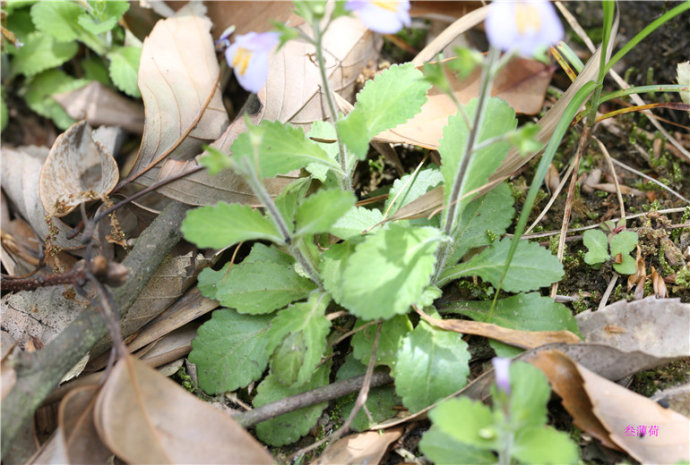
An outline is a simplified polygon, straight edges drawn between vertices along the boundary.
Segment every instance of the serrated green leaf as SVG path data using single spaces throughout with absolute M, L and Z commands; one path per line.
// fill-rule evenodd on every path
M 233 310 L 223 309 L 213 312 L 212 318 L 200 327 L 196 337 L 192 342 L 192 349 L 188 360 L 196 364 L 200 387 L 207 393 L 216 394 L 238 389 L 261 377 L 268 363 L 269 355 L 267 334 L 271 323 L 272 316 L 241 315 Z
M 84 78 L 88 80 L 92 80 L 100 82 L 104 85 L 111 87 L 112 83 L 110 79 L 107 67 L 101 58 L 95 55 L 90 55 L 81 60 L 81 64 L 84 74 Z
M 257 167 L 260 178 L 268 178 L 294 170 L 303 168 L 312 163 L 322 164 L 332 169 L 339 171 L 339 165 L 327 155 L 321 147 L 307 138 L 301 129 L 275 121 L 274 122 L 263 120 L 259 126 L 251 126 L 247 132 L 240 134 L 232 145 L 231 150 L 233 158 L 245 161 Z M 258 154 L 258 161 L 254 156 Z
M 468 382 L 470 354 L 461 334 L 437 329 L 430 326 L 424 322 L 420 322 L 418 326 L 403 339 L 392 374 L 395 379 L 396 393 L 402 397 L 404 405 L 413 412 L 418 411 L 462 388 Z
M 51 36 L 37 31 L 29 34 L 24 45 L 14 55 L 11 65 L 11 77 L 20 74 L 27 76 L 33 76 L 45 70 L 59 66 L 72 58 L 77 53 L 78 45 L 73 42 L 58 42 Z
M 588 251 L 584 257 L 585 264 L 594 265 L 603 263 L 609 259 L 608 246 L 608 240 L 605 234 L 601 230 L 596 229 L 585 231 L 583 235 L 583 244 L 587 247 Z
M 91 34 L 98 35 L 109 31 L 116 26 L 119 20 L 129 8 L 129 3 L 126 1 L 116 1 L 110 0 L 106 1 L 90 2 L 91 8 L 91 14 L 85 12 L 80 15 L 78 19 L 79 25 Z
M 295 216 L 296 224 L 296 236 L 302 236 L 313 234 L 329 232 L 334 223 L 354 206 L 356 199 L 353 193 L 337 189 L 331 189 L 329 190 L 321 190 L 305 199 L 298 208 Z
M 410 63 L 402 65 L 395 65 L 384 71 L 375 78 L 367 83 L 364 88 L 357 96 L 357 101 L 353 109 L 348 116 L 337 123 L 338 133 L 345 144 L 358 158 L 363 159 L 367 155 L 369 141 L 382 131 L 393 128 L 407 121 L 420 111 L 427 98 L 426 93 L 430 87 L 429 83 L 424 81 L 422 73 Z
M 356 206 L 340 217 L 330 229 L 330 233 L 342 239 L 349 239 L 355 237 L 362 237 L 364 232 L 375 225 L 379 223 L 383 220 L 383 215 L 379 210 Z
M 230 157 L 216 148 L 209 146 L 205 146 L 205 154 L 199 158 L 199 162 L 206 168 L 211 176 L 215 175 L 226 169 L 230 168 L 232 164 Z
M 343 275 L 344 275 L 350 257 L 354 252 L 356 246 L 361 240 L 354 239 L 354 240 L 339 243 L 332 246 L 321 255 L 321 276 L 323 280 L 324 288 L 329 292 L 336 302 L 340 301 L 343 297 L 343 289 L 341 285 Z
M 384 386 L 370 389 L 365 405 L 367 412 L 361 409 L 355 417 L 352 423 L 352 429 L 359 432 L 368 429 L 374 424 L 385 420 L 394 417 L 396 413 L 395 407 L 400 404 L 400 399 L 395 393 L 394 388 L 390 386 Z M 364 375 L 367 367 L 358 361 L 350 353 L 338 371 L 336 379 L 339 381 L 344 380 L 358 376 Z M 353 408 L 357 394 L 353 393 L 338 401 L 338 406 L 342 413 L 343 421 L 348 417 Z M 372 421 L 370 421 L 367 411 L 370 415 Z
M 404 337 L 413 329 L 411 324 L 407 315 L 395 315 L 397 316 L 383 322 L 375 359 L 375 365 L 387 365 L 390 369 L 394 367 L 398 351 Z M 353 337 L 351 343 L 353 350 L 353 356 L 362 363 L 368 365 L 376 334 L 377 326 L 374 324 L 356 333 Z M 364 324 L 362 321 L 358 321 L 353 329 L 356 329 Z
M 499 433 L 496 429 L 492 411 L 481 403 L 465 397 L 460 397 L 446 400 L 430 411 L 429 415 L 435 428 L 459 442 L 486 450 L 496 449 L 500 448 Z
M 546 249 L 535 243 L 521 241 L 518 246 L 502 285 L 503 289 L 510 292 L 520 292 L 534 290 L 560 280 L 564 273 L 561 263 Z M 507 238 L 494 243 L 467 261 L 446 269 L 439 279 L 439 286 L 456 279 L 467 276 L 478 276 L 496 287 L 500 279 L 510 246 L 511 238 Z
M 75 2 L 49 2 L 41 1 L 33 5 L 31 9 L 31 16 L 35 25 L 38 30 L 50 35 L 61 42 L 66 42 L 78 39 L 82 31 L 79 26 L 78 22 L 78 18 L 85 10 Z
M 567 330 L 579 335 L 578 324 L 568 308 L 561 304 L 554 302 L 551 298 L 542 296 L 535 292 L 512 296 L 498 301 L 491 320 L 489 321 L 490 310 L 492 302 L 488 301 L 473 301 L 457 302 L 438 311 L 443 312 L 458 313 L 469 317 L 477 321 L 493 323 L 506 328 L 533 331 L 552 331 Z M 491 339 L 490 343 L 499 357 L 513 356 L 520 350 Z
M 455 249 L 448 263 L 457 263 L 470 249 L 491 244 L 491 237 L 486 232 L 490 231 L 497 236 L 503 235 L 511 222 L 514 215 L 513 205 L 514 201 L 510 188 L 506 183 L 502 183 L 485 195 L 469 203 L 463 211 L 457 229 L 457 238 L 455 244 Z
M 101 34 L 109 31 L 118 24 L 118 20 L 115 18 L 109 18 L 102 22 L 96 20 L 87 13 L 82 13 L 78 18 L 78 24 L 85 30 L 95 35 Z
M 514 447 L 512 450 L 512 456 L 524 463 L 534 463 L 559 465 L 564 464 L 579 464 L 579 459 L 578 448 L 574 442 L 570 440 L 568 434 L 556 430 L 550 427 L 541 427 L 539 428 L 532 428 L 520 431 L 516 435 Z
M 517 431 L 531 427 L 540 427 L 546 423 L 547 403 L 550 397 L 550 389 L 547 379 L 541 370 L 526 362 L 519 361 L 510 364 L 510 383 L 511 387 L 510 404 L 510 421 L 513 430 Z
M 290 225 L 291 233 L 294 232 L 295 217 L 298 206 L 303 200 L 307 193 L 311 185 L 311 180 L 309 177 L 305 177 L 291 183 L 283 190 L 280 195 L 276 197 L 274 201 L 278 210 L 281 214 L 287 225 Z
M 402 177 L 394 182 L 389 192 L 388 197 L 383 210 L 390 216 L 394 214 L 398 209 L 407 204 L 420 197 L 428 191 L 441 183 L 443 178 L 439 170 L 431 168 L 424 170 L 418 172 L 416 176 L 409 174 Z
M 477 448 L 459 441 L 444 433 L 437 426 L 433 425 L 430 429 L 425 432 L 419 444 L 420 449 L 428 459 L 429 459 L 436 465 L 454 465 L 461 463 L 484 465 L 495 464 L 497 460 L 495 455 L 488 450 Z
M 24 96 L 26 102 L 32 110 L 41 115 L 52 119 L 59 128 L 64 130 L 71 126 L 75 122 L 55 100 L 51 96 L 58 93 L 66 92 L 80 88 L 88 84 L 88 81 L 71 77 L 59 69 L 50 69 L 39 74 L 30 79 L 26 85 L 26 92 Z
M 318 120 L 313 123 L 307 137 L 320 146 L 332 161 L 337 162 L 339 149 L 336 139 L 336 131 L 334 126 L 329 122 Z M 315 178 L 322 182 L 326 181 L 329 166 L 319 163 L 309 163 L 306 167 L 307 171 Z M 319 142 L 311 138 L 326 140 L 333 140 L 333 143 Z
M 229 204 L 221 202 L 216 205 L 197 208 L 188 212 L 181 228 L 184 238 L 200 247 L 205 247 L 221 249 L 243 241 L 254 239 L 263 239 L 282 244 L 282 238 L 273 222 L 258 211 L 246 205 L 234 204 Z
M 315 287 L 314 283 L 296 273 L 293 266 L 261 261 L 259 262 L 243 263 L 233 266 L 227 274 L 227 278 L 217 283 L 216 298 L 223 306 L 234 308 L 241 313 L 259 314 L 268 313 L 283 307 L 292 302 L 305 298 Z
M 328 403 L 324 402 L 319 404 L 297 410 L 258 424 L 256 428 L 257 436 L 264 442 L 273 446 L 280 446 L 294 442 L 307 433 L 316 423 Z M 280 383 L 273 374 L 268 375 L 257 387 L 257 394 L 253 401 L 253 405 L 257 407 L 295 395 L 327 385 L 330 368 L 330 363 L 326 363 L 316 370 L 310 381 L 303 385 L 287 387 Z
M 8 12 L 5 27 L 14 33 L 17 40 L 21 43 L 25 45 L 29 34 L 36 30 L 31 17 L 30 8 L 11 8 L 12 3 L 6 3 L 4 7 Z M 21 48 L 12 44 L 4 49 L 2 50 L 10 55 L 15 55 Z
M 429 227 L 415 228 L 392 224 L 389 229 L 379 231 L 367 237 L 357 247 L 347 262 L 345 271 L 341 277 L 342 294 L 339 303 L 356 315 L 365 320 L 380 318 L 388 319 L 397 314 L 407 313 L 411 304 L 416 303 L 430 281 L 436 259 L 435 253 L 441 234 L 437 229 Z
M 303 384 L 309 380 L 320 361 L 326 349 L 326 340 L 331 324 L 325 315 L 325 311 L 330 301 L 329 295 L 325 293 L 314 293 L 307 302 L 297 303 L 279 312 L 272 322 L 271 328 L 267 336 L 270 350 L 274 350 L 271 360 L 271 372 L 279 382 L 287 386 Z
M 135 98 L 142 97 L 137 84 L 139 66 L 142 48 L 133 46 L 126 47 L 116 47 L 107 55 L 110 61 L 109 70 L 109 74 L 112 81 L 119 89 L 128 95 Z
M 217 301 L 216 296 L 218 286 L 224 286 L 228 278 L 228 271 L 233 265 L 229 262 L 220 270 L 216 271 L 210 268 L 206 268 L 199 273 L 198 282 L 198 287 L 203 296 Z M 270 262 L 278 265 L 287 266 L 292 266 L 295 260 L 289 255 L 281 252 L 272 246 L 270 247 L 260 243 L 255 243 L 249 255 L 241 262 L 244 264 L 260 262 Z
M 469 132 L 464 119 L 459 113 L 450 117 L 443 133 L 439 146 L 442 162 L 441 171 L 444 178 L 444 203 L 447 204 L 460 165 L 465 152 L 469 136 Z M 509 142 L 502 141 L 490 145 L 473 153 L 468 166 L 463 187 L 457 198 L 461 198 L 467 193 L 476 189 L 485 184 L 505 158 L 510 147 Z M 495 97 L 487 99 L 485 113 L 490 116 L 483 119 L 476 143 L 502 135 L 515 129 L 517 125 L 517 121 L 514 110 L 504 101 Z M 476 111 L 477 99 L 474 99 L 464 106 L 466 114 L 472 119 Z M 466 198 L 458 202 L 457 210 L 460 214 L 465 207 L 473 198 Z

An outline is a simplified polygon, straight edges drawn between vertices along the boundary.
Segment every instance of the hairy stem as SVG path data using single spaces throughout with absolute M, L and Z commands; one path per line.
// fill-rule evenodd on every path
M 321 30 L 319 23 L 315 20 L 313 27 L 315 37 L 314 42 L 316 50 L 316 57 L 318 64 L 322 82 L 322 91 L 325 96 L 333 125 L 336 130 L 336 137 L 339 151 L 338 156 L 338 160 L 344 175 L 339 177 L 342 188 L 348 191 L 352 191 L 350 175 L 347 165 L 347 157 L 345 147 L 337 133 L 337 129 L 336 124 L 338 117 L 326 72 L 325 61 L 325 57 L 323 51 L 323 34 L 326 32 Z
M 452 238 L 461 212 L 458 204 L 465 184 L 466 176 L 472 154 L 474 150 L 484 116 L 484 108 L 489 97 L 493 78 L 495 71 L 495 64 L 500 52 L 492 46 L 488 53 L 488 59 L 482 74 L 481 87 L 473 122 L 469 132 L 467 143 L 464 149 L 464 153 L 454 180 L 448 202 L 448 207 L 446 213 L 443 217 L 442 226 L 445 235 Z M 452 242 L 440 244 L 437 256 L 437 264 L 434 280 L 435 282 L 445 266 L 448 257 L 452 251 Z

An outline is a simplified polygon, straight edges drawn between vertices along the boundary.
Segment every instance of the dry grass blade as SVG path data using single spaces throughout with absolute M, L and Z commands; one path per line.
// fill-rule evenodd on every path
M 100 437 L 117 456 L 128 463 L 182 463 L 186 464 L 199 463 L 270 464 L 274 463 L 269 453 L 248 433 L 228 416 L 192 395 L 142 362 L 126 355 L 116 365 L 98 397 L 95 414 L 95 421 Z

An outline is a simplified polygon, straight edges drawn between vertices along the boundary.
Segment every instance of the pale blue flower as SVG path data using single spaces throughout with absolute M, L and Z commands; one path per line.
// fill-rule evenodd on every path
M 347 10 L 357 12 L 361 20 L 367 27 L 373 31 L 384 34 L 392 34 L 397 32 L 405 26 L 410 26 L 410 18 L 409 13 L 410 5 L 409 0 L 347 0 L 346 5 Z
M 485 25 L 486 32 L 491 45 L 503 51 L 517 50 L 522 56 L 532 56 L 561 40 L 564 34 L 563 27 L 550 1 L 541 0 L 507 1 L 499 0 L 491 3 Z
M 279 41 L 279 34 L 276 32 L 269 32 L 259 33 L 251 32 L 247 34 L 237 36 L 235 41 L 231 46 L 226 49 L 225 54 L 226 59 L 229 65 L 234 69 L 234 73 L 241 86 L 248 91 L 256 93 L 260 91 L 264 86 L 266 82 L 268 71 L 268 62 L 270 53 Z M 221 36 L 221 40 L 227 40 L 227 39 Z
M 512 359 L 508 358 L 494 357 L 492 360 L 496 381 L 498 388 L 503 391 L 507 394 L 510 394 L 510 375 L 509 371 L 511 360 Z

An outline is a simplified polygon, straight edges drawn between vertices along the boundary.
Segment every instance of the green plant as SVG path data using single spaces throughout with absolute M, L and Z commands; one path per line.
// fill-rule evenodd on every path
M 78 89 L 94 81 L 113 87 L 133 97 L 141 97 L 136 82 L 142 43 L 118 24 L 123 15 L 129 8 L 129 1 L 88 0 L 79 2 L 57 1 L 16 1 L 3 4 L 3 11 L 7 13 L 6 28 L 17 37 L 13 45 L 6 41 L 3 45 L 3 56 L 7 55 L 9 65 L 7 74 L 3 66 L 3 90 L 6 85 L 16 86 L 19 93 L 33 111 L 52 120 L 60 129 L 66 129 L 75 122 L 51 96 Z M 79 43 L 88 47 L 89 51 L 78 56 Z M 7 119 L 4 109 L 2 123 L 4 129 Z
M 635 259 L 630 254 L 635 248 L 638 242 L 638 235 L 633 231 L 625 230 L 618 232 L 611 227 L 613 222 L 608 222 L 603 226 L 607 227 L 609 234 L 605 234 L 601 229 L 586 230 L 583 236 L 583 243 L 589 249 L 584 258 L 586 263 L 593 266 L 598 269 L 604 263 L 613 259 L 613 267 L 616 272 L 623 274 L 631 274 L 635 273 L 636 267 Z
M 308 133 L 284 123 L 265 121 L 239 135 L 231 147 L 231 157 L 211 148 L 202 160 L 212 174 L 228 167 L 244 179 L 264 208 L 263 212 L 243 205 L 218 204 L 190 211 L 181 228 L 185 237 L 201 247 L 227 248 L 249 240 L 258 240 L 242 263 L 200 273 L 198 286 L 204 296 L 219 301 L 223 308 L 200 328 L 189 359 L 197 364 L 201 389 L 214 393 L 235 390 L 261 378 L 268 366 L 269 372 L 257 386 L 256 406 L 329 383 L 331 313 L 344 310 L 356 333 L 350 341 L 352 352 L 347 371 L 361 373 L 369 362 L 390 368 L 395 380 L 395 390 L 382 393 L 386 406 L 401 401 L 411 411 L 418 411 L 456 391 L 467 382 L 469 353 L 461 334 L 444 331 L 420 320 L 415 327 L 408 315 L 414 307 L 436 316 L 435 302 L 445 285 L 466 277 L 478 277 L 496 289 L 494 303 L 468 312 L 473 318 L 523 329 L 577 330 L 572 316 L 564 306 L 531 292 L 562 279 L 563 265 L 545 248 L 520 238 L 547 168 L 580 107 L 594 95 L 592 108 L 596 109 L 607 61 L 602 57 L 599 81 L 587 83 L 573 95 L 554 129 L 525 200 L 513 239 L 502 237 L 514 218 L 513 197 L 509 185 L 501 184 L 481 197 L 476 194 L 506 157 L 512 147 L 526 153 L 539 149 L 534 125 L 519 127 L 514 112 L 505 102 L 488 94 L 494 74 L 511 54 L 501 57 L 494 47 L 480 64 L 482 75 L 479 95 L 450 117 L 439 146 L 443 166 L 404 176 L 393 185 L 383 209 L 358 207 L 351 187 L 354 166 L 367 157 L 370 141 L 380 132 L 404 123 L 421 110 L 431 83 L 447 90 L 443 70 L 427 66 L 425 76 L 410 64 L 394 65 L 367 83 L 347 117 L 337 114 L 325 75 L 321 39 L 334 17 L 348 13 L 339 2 L 328 19 L 322 2 L 296 1 L 297 12 L 313 27 L 312 37 L 280 25 L 281 42 L 298 37 L 314 45 L 331 122 L 315 122 Z M 326 405 L 320 404 L 258 424 L 257 435 L 272 446 L 291 443 L 310 430 Z M 439 218 L 383 221 L 439 184 L 443 188 L 444 208 Z M 274 200 L 261 180 L 300 169 L 309 175 L 292 183 Z M 530 424 L 536 439 L 555 437 L 552 430 L 544 429 L 542 415 Z M 531 446 L 509 451 L 508 457 L 532 457 L 542 449 L 535 441 Z M 477 54 L 465 53 L 455 67 L 463 73 L 476 64 Z M 526 304 L 535 311 L 524 323 L 509 316 Z M 509 425 L 478 407 L 467 406 L 493 425 Z M 511 398 L 517 410 L 532 397 L 518 389 Z M 609 38 L 613 6 L 606 4 L 605 45 Z M 509 423 L 516 438 L 528 423 Z M 499 290 L 519 294 L 499 300 Z M 312 180 L 318 180 L 320 188 L 312 192 Z M 465 447 L 459 440 L 452 447 Z M 496 344 L 495 350 L 509 350 Z
M 466 463 L 489 464 L 496 463 L 498 454 L 498 463 L 509 464 L 514 460 L 524 463 L 557 464 L 569 464 L 578 463 L 578 449 L 566 434 L 546 425 L 546 407 L 550 394 L 548 382 L 540 370 L 524 362 L 515 362 L 504 368 L 499 367 L 503 362 L 494 360 L 497 382 L 492 389 L 493 409 L 465 397 L 446 400 L 429 412 L 433 427 L 423 435 L 420 447 L 424 454 L 436 463 Z

